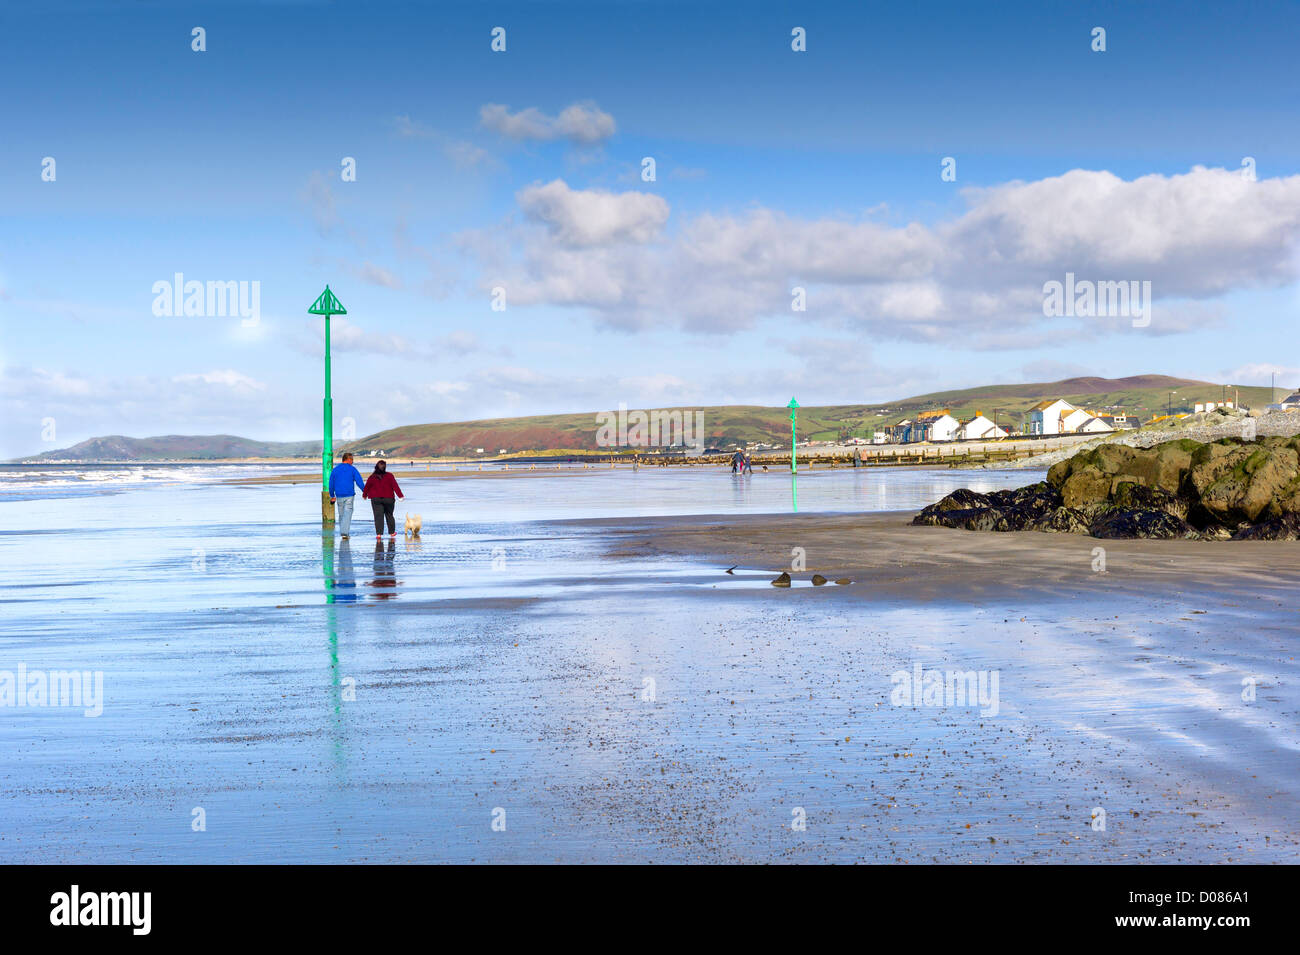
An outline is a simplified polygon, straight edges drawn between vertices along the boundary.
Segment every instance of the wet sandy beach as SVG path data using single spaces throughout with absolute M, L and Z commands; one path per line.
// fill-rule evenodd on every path
M 179 487 L 157 491 L 0 506 L 0 551 L 23 579 L 0 590 L 0 667 L 102 669 L 105 711 L 93 719 L 71 709 L 0 709 L 0 861 L 122 862 L 606 861 L 611 862 L 1294 862 L 1300 859 L 1300 703 L 1292 545 L 1106 542 L 1107 573 L 1093 572 L 1095 540 L 1051 535 L 991 535 L 907 526 L 903 513 L 832 513 L 857 499 L 915 502 L 944 491 L 949 475 L 886 478 L 830 473 L 800 485 L 801 514 L 766 515 L 768 488 L 716 484 L 718 475 L 650 477 L 632 493 L 612 475 L 579 477 L 606 518 L 567 520 L 577 505 L 542 505 L 545 482 L 483 482 L 479 498 L 445 497 L 447 483 L 410 478 L 409 496 L 426 518 L 423 540 L 375 543 L 363 530 L 346 546 L 304 521 L 301 487 Z M 996 706 L 894 704 L 895 676 L 918 666 L 998 675 Z M 808 566 L 785 591 L 768 583 L 802 546 Z M 673 515 L 678 485 L 714 514 Z M 814 588 L 806 581 L 817 570 L 854 583 Z

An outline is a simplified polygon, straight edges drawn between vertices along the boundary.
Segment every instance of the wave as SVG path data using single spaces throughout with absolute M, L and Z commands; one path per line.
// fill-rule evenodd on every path
M 232 477 L 250 477 L 302 471 L 303 465 L 224 465 L 192 464 L 162 465 L 143 464 L 139 465 L 0 465 L 0 497 L 18 492 L 63 489 L 109 489 L 126 486 L 210 483 Z

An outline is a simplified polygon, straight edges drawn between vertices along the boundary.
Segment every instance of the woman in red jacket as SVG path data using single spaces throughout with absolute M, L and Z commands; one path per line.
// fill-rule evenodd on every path
M 385 460 L 379 460 L 376 464 L 374 470 L 367 480 L 363 492 L 363 498 L 371 500 L 377 539 L 382 538 L 384 522 L 386 518 L 390 537 L 396 537 L 396 526 L 394 513 L 395 499 L 404 497 L 394 476 L 387 472 Z

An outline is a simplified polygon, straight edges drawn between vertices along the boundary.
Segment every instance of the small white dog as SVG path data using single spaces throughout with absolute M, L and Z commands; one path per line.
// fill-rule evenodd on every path
M 404 531 L 406 537 L 419 537 L 422 527 L 422 522 L 421 515 L 417 514 L 412 515 L 408 513 L 405 518 Z

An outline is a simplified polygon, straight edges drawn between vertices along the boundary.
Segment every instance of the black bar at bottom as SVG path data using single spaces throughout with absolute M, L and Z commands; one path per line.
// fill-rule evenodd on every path
M 843 933 L 869 940 L 882 929 L 905 927 L 916 940 L 983 940 L 1033 932 L 1039 941 L 1129 937 L 1185 940 L 1196 935 L 1227 944 L 1282 932 L 1291 919 L 1285 911 L 1290 873 L 1265 867 L 874 867 L 808 875 L 749 871 L 661 873 L 623 869 L 613 876 L 573 868 L 547 872 L 543 882 L 535 872 L 463 868 L 454 873 L 437 867 L 178 867 L 17 866 L 0 869 L 0 914 L 8 941 L 34 936 L 174 941 L 378 941 L 386 931 L 444 929 L 459 925 L 486 940 L 503 931 L 565 931 L 576 934 L 622 926 L 635 937 L 646 931 L 666 945 L 664 933 L 697 923 L 734 940 L 775 928 L 810 934 Z

